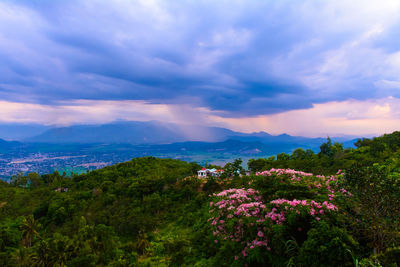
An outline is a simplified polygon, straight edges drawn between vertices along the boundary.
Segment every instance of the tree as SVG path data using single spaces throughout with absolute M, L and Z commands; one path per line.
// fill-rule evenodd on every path
M 341 143 L 335 142 L 333 146 L 332 147 L 332 154 L 336 157 L 340 157 L 343 152 L 343 144 Z
M 35 253 L 33 257 L 33 261 L 39 266 L 50 266 L 50 255 L 51 249 L 49 244 L 47 240 L 41 240 L 35 245 L 34 250 L 35 248 Z
M 377 165 L 370 167 L 362 167 L 357 164 L 348 170 L 345 175 L 346 181 L 348 188 L 354 195 L 352 199 L 354 209 L 353 213 L 355 217 L 350 220 L 358 222 L 355 227 L 364 235 L 370 239 L 375 254 L 382 252 L 390 245 L 400 241 L 400 235 L 398 231 L 400 228 L 400 208 L 398 204 L 400 201 L 400 180 L 398 176 L 392 176 L 388 174 L 386 166 L 381 166 Z
M 322 144 L 321 143 L 320 149 L 320 153 L 318 154 L 324 155 L 330 157 L 334 156 L 333 155 L 332 145 L 332 141 L 329 136 L 328 138 L 327 136 L 327 142 L 326 142 Z
M 147 234 L 140 230 L 138 240 L 136 244 L 137 251 L 142 255 L 145 253 L 147 246 L 148 248 L 150 244 L 147 239 L 148 239 Z
M 40 174 L 36 173 L 29 173 L 27 176 L 27 178 L 29 185 L 31 188 L 35 188 L 40 186 L 44 183 L 43 182 L 41 178 Z
M 20 228 L 22 235 L 22 242 L 25 247 L 30 247 L 32 246 L 32 242 L 35 236 L 36 236 L 40 237 L 39 232 L 38 234 L 37 229 L 41 226 L 35 220 L 32 214 L 24 218 L 21 225 L 20 224 Z
M 299 148 L 295 150 L 294 150 L 291 156 L 291 159 L 296 160 L 301 160 L 306 159 L 307 155 L 305 151 L 303 150 L 305 149 Z
M 248 169 L 253 172 L 258 172 L 264 170 L 264 166 L 267 164 L 266 159 L 262 158 L 258 158 L 260 159 L 251 159 L 249 160 L 247 166 L 248 164 Z
M 224 167 L 224 172 L 228 177 L 233 176 L 237 176 L 240 174 L 244 172 L 242 165 L 241 167 L 242 161 L 239 157 L 239 159 L 235 159 L 233 163 L 227 163 Z
M 51 239 L 49 241 L 50 250 L 49 253 L 49 261 L 51 266 L 58 266 L 62 267 L 66 266 L 67 263 L 69 259 L 76 257 L 75 251 L 76 251 L 73 240 L 72 240 L 66 236 L 64 236 L 59 233 L 55 233 Z
M 370 146 L 368 145 L 373 141 L 367 138 L 363 138 L 361 139 L 357 139 L 357 141 L 353 144 L 358 148 L 366 146 Z
M 29 249 L 21 247 L 13 251 L 12 255 L 11 256 L 11 260 L 16 264 L 13 266 L 27 267 L 32 266 L 32 258 L 33 256 L 32 251 L 29 250 Z
M 17 174 L 12 176 L 11 179 L 11 184 L 20 187 L 26 187 L 28 184 L 28 180 L 26 176 L 24 176 L 22 172 L 20 172 Z

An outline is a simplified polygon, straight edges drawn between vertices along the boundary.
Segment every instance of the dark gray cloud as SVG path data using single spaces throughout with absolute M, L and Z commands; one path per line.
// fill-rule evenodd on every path
M 51 104 L 79 99 L 118 100 L 144 100 L 150 103 L 183 103 L 218 111 L 220 115 L 237 117 L 276 113 L 294 109 L 309 108 L 312 104 L 337 100 L 373 98 L 391 96 L 400 97 L 398 78 L 400 73 L 400 49 L 398 41 L 390 37 L 397 32 L 400 21 L 397 15 L 400 7 L 396 2 L 356 1 L 349 3 L 345 1 L 166 1 L 103 1 L 99 0 L 81 1 L 4 1 L 0 3 L 0 99 L 4 100 Z

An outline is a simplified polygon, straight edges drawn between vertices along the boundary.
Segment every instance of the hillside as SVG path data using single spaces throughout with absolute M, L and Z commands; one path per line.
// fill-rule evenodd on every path
M 137 122 L 118 122 L 101 125 L 77 125 L 66 127 L 52 128 L 39 135 L 28 138 L 24 141 L 32 142 L 53 143 L 119 143 L 142 144 L 153 144 L 170 143 L 186 141 L 222 141 L 227 137 L 236 133 L 225 128 L 197 126 L 189 126 L 167 123 L 153 121 L 149 122 Z
M 189 141 L 216 142 L 221 142 L 230 139 L 238 140 L 244 142 L 260 142 L 268 144 L 283 144 L 287 146 L 309 146 L 307 147 L 319 146 L 326 138 L 310 138 L 298 136 L 292 136 L 285 134 L 275 136 L 264 132 L 252 133 L 247 133 L 235 132 L 225 128 L 196 125 L 183 125 L 168 123 L 164 123 L 156 121 L 146 122 L 132 121 L 134 122 L 117 122 L 100 125 L 76 125 L 65 127 L 52 128 L 47 130 L 40 134 L 32 136 L 23 140 L 32 143 L 41 143 L 64 144 L 68 143 L 87 144 L 95 143 L 114 144 L 166 144 Z M 354 142 L 350 138 L 346 140 L 334 138 L 335 140 L 342 141 L 347 141 Z
M 14 149 L 21 146 L 22 144 L 18 142 L 14 141 L 6 141 L 2 139 L 0 139 L 0 152 L 12 150 L 10 149 Z
M 211 142 L 191 141 L 168 144 L 128 144 L 112 143 L 108 144 L 100 143 L 20 143 L 15 146 L 8 145 L 3 147 L 3 151 L 0 146 L 0 179 L 8 180 L 11 176 L 23 171 L 24 173 L 35 172 L 42 174 L 54 172 L 56 170 L 69 173 L 74 172 L 81 173 L 101 167 L 127 161 L 135 157 L 153 156 L 160 158 L 172 158 L 202 164 L 210 163 L 219 165 L 223 165 L 237 158 L 242 158 L 245 164 L 249 159 L 256 158 L 266 158 L 279 153 L 290 153 L 296 149 L 301 148 L 306 151 L 310 150 L 317 153 L 319 146 L 323 143 L 322 139 L 315 143 L 306 141 L 292 142 L 252 141 L 250 139 L 244 140 L 234 138 L 219 142 Z
M 250 165 L 254 172 L 249 176 L 238 176 L 242 168 L 236 162 L 225 165 L 225 174 L 218 178 L 198 179 L 195 175 L 200 165 L 170 159 L 140 158 L 87 173 L 70 177 L 56 173 L 44 175 L 32 174 L 14 177 L 11 184 L 0 183 L 0 266 L 9 266 L 167 266 L 281 266 L 354 266 L 355 260 L 362 266 L 393 266 L 400 264 L 400 234 L 400 209 L 397 204 L 400 200 L 400 132 L 380 137 L 358 141 L 356 149 L 343 149 L 339 143 L 323 143 L 318 154 L 299 150 L 276 158 L 265 159 L 265 165 Z M 326 176 L 309 173 L 314 168 L 319 169 L 325 167 Z M 300 167 L 295 171 L 287 168 L 296 164 Z M 285 169 L 277 169 L 279 164 L 286 165 Z
M 20 141 L 25 139 L 31 137 L 41 134 L 50 128 L 52 127 L 48 126 L 34 124 L 30 124 L 10 123 L 6 123 L 2 122 L 4 123 L 0 123 L 0 138 L 7 140 L 16 140 Z

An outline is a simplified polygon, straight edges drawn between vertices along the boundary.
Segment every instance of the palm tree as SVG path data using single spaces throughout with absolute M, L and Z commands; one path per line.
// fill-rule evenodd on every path
M 137 251 L 138 249 L 139 254 L 143 255 L 144 254 L 146 249 L 150 244 L 147 240 L 147 234 L 142 231 L 139 231 L 138 242 L 137 240 L 136 247 Z
M 11 255 L 11 259 L 15 265 L 16 266 L 24 267 L 26 266 L 27 267 L 32 265 L 32 252 L 28 250 L 30 249 L 24 248 L 23 247 L 21 248 L 15 249 Z
M 64 236 L 58 233 L 55 233 L 49 243 L 50 245 L 50 254 L 48 259 L 49 259 L 50 266 L 57 266 L 64 267 L 69 259 L 75 257 L 76 257 L 76 252 L 77 250 L 76 245 L 73 240 L 70 239 L 66 236 Z
M 51 250 L 50 249 L 49 242 L 48 244 L 47 240 L 40 240 L 40 242 L 36 245 L 35 246 L 35 254 L 32 258 L 34 263 L 34 266 L 50 266 L 50 258 L 49 260 Z
M 37 230 L 40 226 L 40 224 L 36 222 L 32 214 L 27 217 L 24 217 L 22 223 L 19 227 L 22 233 L 22 242 L 25 247 L 30 247 L 32 246 L 32 242 L 35 236 L 36 236 L 40 238 L 39 232 L 38 234 Z

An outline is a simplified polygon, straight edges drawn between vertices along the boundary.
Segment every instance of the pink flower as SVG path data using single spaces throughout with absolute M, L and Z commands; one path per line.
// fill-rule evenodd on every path
M 260 237 L 263 237 L 264 236 L 263 232 L 259 231 L 258 231 L 257 235 Z

